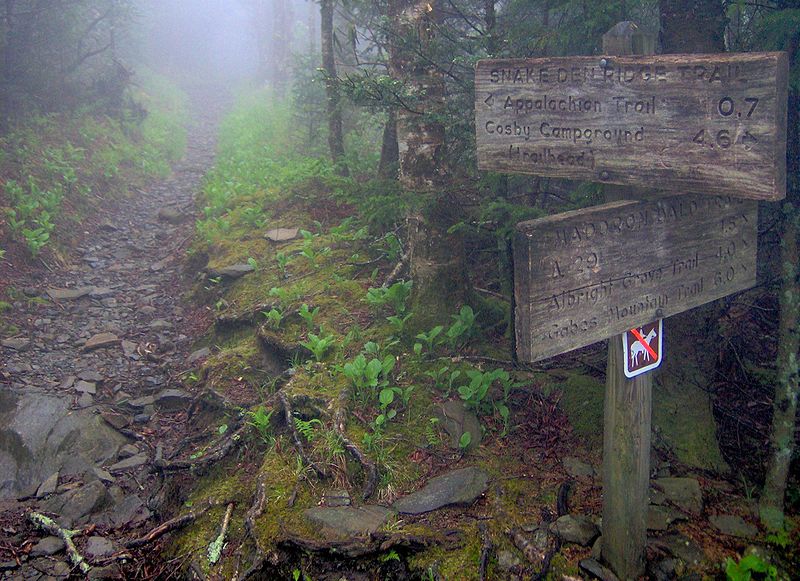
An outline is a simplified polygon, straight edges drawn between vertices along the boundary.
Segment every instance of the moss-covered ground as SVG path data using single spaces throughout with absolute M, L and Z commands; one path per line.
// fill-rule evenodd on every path
M 217 320 L 200 343 L 214 352 L 192 376 L 236 406 L 250 426 L 244 445 L 199 480 L 185 498 L 192 507 L 210 501 L 237 503 L 221 565 L 210 566 L 204 552 L 217 533 L 225 506 L 212 510 L 183 532 L 171 550 L 177 555 L 193 554 L 206 575 L 228 579 L 252 561 L 256 545 L 244 528 L 258 480 L 267 482 L 267 501 L 254 533 L 275 575 L 303 571 L 311 576 L 325 569 L 304 553 L 282 553 L 280 541 L 297 536 L 323 543 L 324 537 L 303 517 L 304 510 L 317 505 L 327 489 L 346 488 L 357 506 L 367 477 L 360 463 L 347 452 L 334 422 L 343 407 L 345 435 L 378 467 L 379 483 L 369 502 L 386 504 L 416 489 L 428 478 L 458 467 L 477 465 L 490 475 L 489 491 L 471 507 L 447 508 L 423 516 L 391 519 L 385 529 L 390 533 L 455 538 L 402 557 L 406 574 L 422 579 L 477 579 L 482 542 L 478 524 L 486 523 L 495 551 L 516 551 L 506 532 L 513 527 L 535 524 L 555 515 L 558 489 L 569 477 L 562 463 L 564 456 L 578 457 L 600 469 L 603 383 L 595 371 L 575 363 L 546 371 L 517 369 L 510 363 L 509 304 L 495 295 L 476 299 L 472 305 L 453 304 L 442 328 L 410 334 L 403 324 L 409 315 L 408 286 L 402 279 L 381 287 L 403 253 L 395 226 L 403 214 L 373 202 L 391 195 L 389 186 L 337 175 L 334 167 L 320 158 L 296 153 L 314 148 L 297 142 L 290 129 L 288 109 L 261 93 L 242 99 L 222 130 L 218 165 L 207 178 L 200 205 L 202 212 L 189 262 L 203 272 L 190 297 L 214 311 Z M 461 400 L 478 418 L 484 435 L 480 446 L 451 447 L 436 412 L 449 399 Z M 601 511 L 600 481 L 587 476 L 573 482 L 569 509 L 598 518 Z M 569 545 L 556 554 L 548 578 L 576 577 L 578 560 L 590 556 L 591 549 Z M 276 394 L 280 390 L 294 406 L 293 424 L 307 457 L 300 456 Z M 215 269 L 239 263 L 251 264 L 254 272 L 234 280 L 207 274 Z M 502 571 L 494 557 L 489 564 L 489 579 L 503 579 L 528 570 L 522 555 L 518 565 Z M 706 539 L 717 556 L 734 556 L 740 545 Z M 299 229 L 295 239 L 277 242 L 266 239 L 269 229 Z M 375 559 L 370 575 L 378 579 L 387 560 Z M 708 576 L 718 571 L 713 563 L 700 571 Z M 328 475 L 320 479 L 315 466 Z

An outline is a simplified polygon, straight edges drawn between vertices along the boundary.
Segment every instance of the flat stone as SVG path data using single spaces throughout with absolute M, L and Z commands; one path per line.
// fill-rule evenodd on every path
M 470 505 L 488 489 L 488 474 L 476 467 L 467 467 L 430 479 L 422 489 L 403 498 L 394 503 L 393 508 L 397 511 L 404 514 L 421 514 L 451 505 Z
M 710 523 L 719 531 L 726 535 L 744 538 L 751 538 L 756 536 L 759 532 L 757 527 L 743 520 L 741 517 L 733 515 L 713 515 L 709 517 Z
M 107 287 L 95 287 L 89 294 L 90 297 L 96 299 L 103 299 L 112 297 L 115 293 L 114 289 Z
M 61 389 L 69 389 L 75 384 L 76 378 L 75 376 L 69 376 L 65 378 L 64 378 L 61 383 L 59 387 Z
M 99 467 L 94 466 L 92 471 L 97 478 L 103 482 L 110 483 L 114 483 L 116 479 L 107 471 Z
M 143 521 L 150 517 L 151 513 L 144 505 L 144 503 L 140 497 L 136 495 L 126 495 L 117 505 L 111 514 L 111 520 L 115 527 L 121 527 L 129 524 Z
M 163 319 L 158 319 L 153 321 L 149 324 L 149 328 L 156 330 L 166 329 L 174 327 L 173 323 L 170 322 Z
M 31 549 L 30 556 L 31 557 L 51 556 L 57 554 L 65 549 L 65 544 L 63 540 L 54 536 L 49 536 L 42 539 Z
M 147 315 L 151 315 L 157 313 L 157 309 L 154 307 L 150 305 L 145 305 L 143 306 L 142 306 L 138 309 L 140 313 L 147 316 Z
M 151 396 L 146 396 L 128 401 L 127 400 L 126 405 L 134 409 L 142 409 L 155 403 L 155 397 Z
M 85 485 L 50 499 L 45 504 L 45 510 L 58 514 L 63 518 L 67 519 L 67 523 L 76 523 L 107 505 L 109 498 L 106 488 L 100 481 L 93 481 Z
M 589 575 L 590 578 L 597 579 L 601 581 L 619 581 L 618 577 L 609 569 L 594 559 L 583 559 L 579 564 L 580 569 Z
M 40 577 L 37 575 L 29 579 L 36 579 L 40 581 L 66 581 L 71 575 L 71 569 L 70 565 L 63 561 L 50 559 L 52 558 L 42 557 L 28 562 L 30 567 L 34 569 L 37 573 L 43 575 Z M 27 579 L 30 577 L 23 577 Z
M 440 408 L 438 412 L 442 427 L 447 433 L 450 438 L 450 446 L 456 449 L 460 449 L 460 439 L 465 432 L 469 432 L 472 436 L 467 451 L 472 451 L 480 445 L 483 435 L 478 418 L 474 413 L 466 409 L 464 403 L 460 400 L 451 400 L 444 403 Z
M 203 348 L 199 349 L 190 354 L 187 360 L 189 364 L 193 364 L 200 360 L 207 358 L 211 355 L 211 350 L 207 346 Z
M 562 462 L 567 473 L 571 476 L 576 478 L 585 477 L 594 477 L 596 473 L 595 469 L 589 464 L 575 457 L 564 457 Z
M 140 467 L 144 465 L 150 460 L 146 453 L 141 453 L 125 459 L 112 465 L 107 469 L 111 473 L 120 472 Z
M 55 493 L 58 486 L 59 475 L 59 471 L 56 471 L 44 481 L 42 483 L 39 487 L 36 493 L 37 498 L 42 498 L 50 495 Z
M 83 347 L 84 351 L 89 351 L 118 344 L 120 340 L 118 336 L 112 333 L 104 332 L 105 333 L 100 333 L 93 336 L 87 340 Z
M 1 561 L 0 564 L 0 571 L 11 571 L 16 569 L 20 567 L 16 561 Z
M 18 351 L 24 351 L 29 347 L 31 343 L 30 339 L 24 338 L 13 338 L 11 339 L 2 340 L 0 343 L 3 347 L 11 349 Z
M 550 529 L 553 533 L 559 536 L 565 542 L 577 544 L 583 546 L 590 546 L 595 539 L 599 536 L 600 532 L 597 526 L 585 515 L 563 515 L 550 525 Z
M 82 380 L 96 383 L 104 381 L 104 376 L 99 373 L 95 371 L 89 370 L 85 370 L 78 373 L 77 377 Z
M 675 522 L 687 519 L 686 515 L 670 507 L 651 504 L 648 508 L 647 521 L 647 529 L 650 530 L 662 531 L 666 530 Z
M 209 269 L 209 275 L 213 277 L 222 277 L 232 279 L 237 279 L 247 274 L 254 272 L 256 270 L 251 264 L 238 264 L 217 268 Z
M 94 403 L 94 396 L 88 393 L 82 393 L 79 398 L 77 403 L 80 408 L 86 408 L 92 406 Z
M 703 500 L 702 491 L 699 483 L 696 479 L 690 478 L 661 478 L 653 481 L 653 485 L 659 489 L 664 493 L 666 500 L 683 510 L 689 513 L 696 514 L 701 514 L 703 507 Z
M 135 445 L 131 444 L 127 444 L 125 445 L 121 446 L 117 456 L 121 459 L 129 458 L 136 455 L 140 453 L 140 450 Z
M 185 215 L 176 209 L 168 207 L 163 207 L 158 210 L 157 216 L 160 221 L 175 225 L 181 223 L 185 219 Z
M 702 550 L 692 541 L 688 538 L 680 534 L 670 534 L 651 541 L 652 544 L 667 551 L 674 556 L 684 561 L 687 565 L 694 566 L 698 565 L 705 560 L 705 555 Z
M 69 289 L 59 289 L 51 288 L 47 289 L 47 294 L 54 300 L 76 300 L 89 295 L 94 289 L 94 287 L 79 287 L 81 288 Z
M 321 506 L 328 507 L 341 507 L 350 506 L 352 503 L 350 495 L 348 491 L 343 489 L 336 489 L 324 493 L 320 502 Z
M 374 533 L 386 523 L 392 511 L 384 507 L 373 505 L 359 507 L 334 507 L 330 508 L 320 507 L 304 510 L 305 517 L 314 524 L 323 527 L 324 531 L 337 537 L 365 536 Z
M 133 342 L 126 340 L 122 340 L 121 345 L 125 357 L 131 358 L 137 355 L 136 351 L 137 349 L 137 344 Z
M 283 242 L 292 240 L 298 238 L 299 234 L 299 228 L 277 228 L 275 229 L 271 229 L 266 232 L 265 237 L 267 239 L 274 242 Z
M 508 550 L 504 549 L 497 552 L 498 567 L 503 571 L 508 571 L 520 565 L 521 563 L 520 559 L 512 552 Z
M 176 411 L 184 409 L 192 402 L 193 398 L 189 393 L 179 389 L 166 389 L 155 396 L 154 403 L 157 407 L 165 411 Z
M 81 380 L 76 383 L 74 387 L 77 392 L 81 393 L 85 393 L 93 395 L 97 393 L 96 385 L 97 384 Z
M 128 417 L 122 414 L 117 413 L 109 411 L 101 413 L 101 416 L 109 425 L 118 430 L 120 430 L 130 425 L 130 421 Z
M 19 497 L 24 490 L 29 494 L 35 494 L 41 484 L 57 471 L 63 474 L 81 474 L 96 466 L 115 460 L 119 446 L 128 442 L 124 436 L 107 425 L 99 416 L 89 411 L 71 409 L 72 398 L 50 393 L 31 387 L 22 392 L 0 388 L 0 500 Z
M 101 536 L 93 536 L 88 538 L 86 546 L 84 550 L 86 556 L 93 560 L 103 559 L 114 554 L 117 550 L 113 542 L 106 538 Z

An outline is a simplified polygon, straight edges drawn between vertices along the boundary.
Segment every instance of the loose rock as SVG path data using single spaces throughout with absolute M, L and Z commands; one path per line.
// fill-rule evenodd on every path
M 232 279 L 237 279 L 247 274 L 254 272 L 255 268 L 249 264 L 237 264 L 218 268 L 209 269 L 208 274 L 213 277 L 220 277 Z
M 31 549 L 30 556 L 32 557 L 51 556 L 65 550 L 65 545 L 63 540 L 54 536 L 49 536 L 42 539 Z
M 710 523 L 720 532 L 727 535 L 743 538 L 750 538 L 755 537 L 758 533 L 758 528 L 753 525 L 748 523 L 738 516 L 732 515 L 712 515 L 709 519 Z
M 388 519 L 392 511 L 381 506 L 370 505 L 362 507 L 311 508 L 304 511 L 305 517 L 314 524 L 323 527 L 325 532 L 336 537 L 346 537 L 368 535 L 377 531 Z
M 661 478 L 653 481 L 653 484 L 663 492 L 667 500 L 682 510 L 694 514 L 701 514 L 703 507 L 703 498 L 701 488 L 699 483 L 696 479 L 688 478 Z
M 564 515 L 556 520 L 550 527 L 551 531 L 559 536 L 564 542 L 573 543 L 583 546 L 590 546 L 594 540 L 598 537 L 600 532 L 597 526 L 585 515 Z
M 118 344 L 120 340 L 115 334 L 106 332 L 104 333 L 96 334 L 87 340 L 83 348 L 85 351 L 89 351 Z
M 470 505 L 488 489 L 488 475 L 477 467 L 468 467 L 433 478 L 420 490 L 405 497 L 394 503 L 393 508 L 402 514 L 421 514 L 451 505 Z

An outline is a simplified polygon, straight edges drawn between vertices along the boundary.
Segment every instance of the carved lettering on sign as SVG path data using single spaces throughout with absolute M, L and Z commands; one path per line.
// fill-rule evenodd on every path
M 685 194 L 648 202 L 622 201 L 521 223 L 517 227 L 515 246 L 515 278 L 517 345 L 520 359 L 533 362 L 596 342 L 650 321 L 670 316 L 753 286 L 756 281 L 757 203 L 736 198 Z
M 786 113 L 788 64 L 785 53 L 747 53 L 743 54 L 634 56 L 630 57 L 574 57 L 479 61 L 476 70 L 476 121 L 478 164 L 480 169 L 641 186 L 657 185 L 665 189 L 769 200 L 785 198 Z

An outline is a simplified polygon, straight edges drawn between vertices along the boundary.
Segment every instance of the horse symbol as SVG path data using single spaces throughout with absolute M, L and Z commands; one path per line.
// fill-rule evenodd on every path
M 643 355 L 645 361 L 649 361 L 651 358 L 650 353 L 641 342 L 636 340 L 630 350 L 631 363 L 631 367 L 635 367 L 638 363 L 639 356 Z M 648 346 L 649 346 L 657 334 L 654 328 L 644 337 L 643 337 Z M 640 335 L 644 335 L 642 329 L 639 329 Z

